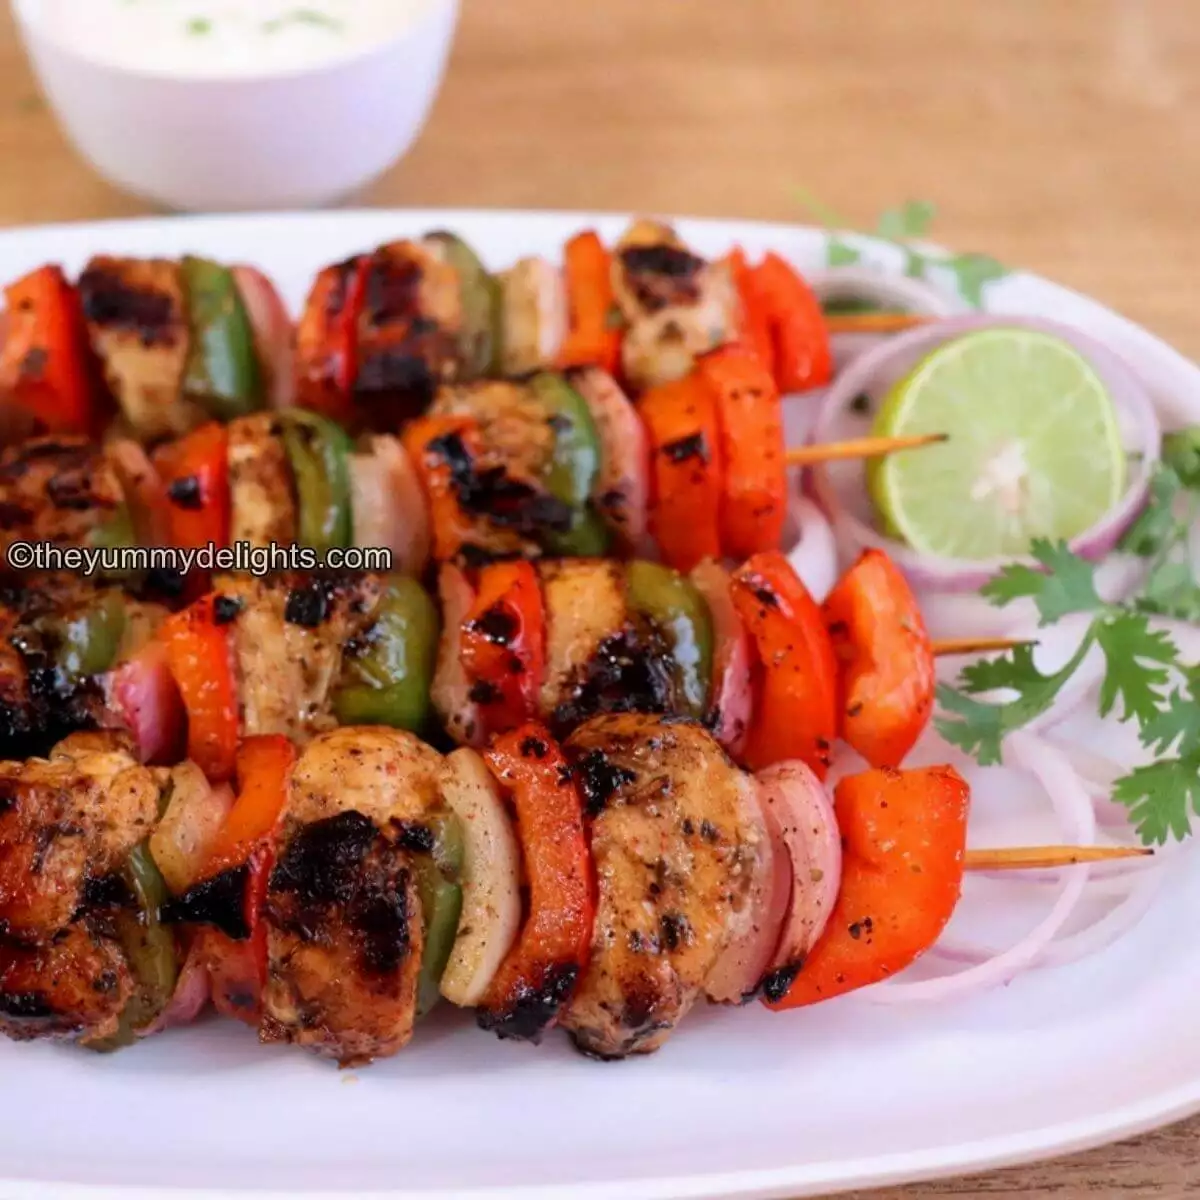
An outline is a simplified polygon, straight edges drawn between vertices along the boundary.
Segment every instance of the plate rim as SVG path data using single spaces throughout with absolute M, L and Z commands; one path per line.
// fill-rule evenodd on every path
M 791 1166 L 664 1176 L 638 1176 L 575 1184 L 499 1184 L 463 1188 L 278 1190 L 241 1187 L 202 1187 L 53 1182 L 0 1176 L 4 1200 L 147 1200 L 161 1195 L 180 1200 L 440 1200 L 452 1195 L 462 1200 L 551 1200 L 566 1193 L 574 1200 L 607 1200 L 634 1194 L 647 1200 L 714 1200 L 737 1197 L 747 1200 L 773 1200 L 866 1187 L 884 1187 L 978 1173 L 1074 1154 L 1166 1126 L 1200 1111 L 1200 1078 L 1094 1116 L 1063 1121 L 1047 1127 L 981 1138 L 942 1147 Z M 0 251 L 26 237 L 49 238 L 60 232 L 78 236 L 83 231 L 158 229 L 164 226 L 220 228 L 259 222 L 332 225 L 396 218 L 398 222 L 472 223 L 500 218 L 533 225 L 546 220 L 587 224 L 631 218 L 628 210 L 595 210 L 413 206 L 217 213 L 169 214 L 5 226 L 0 229 Z M 1068 286 L 1030 271 L 1015 269 L 993 286 L 999 291 L 1013 290 L 1017 306 L 992 309 L 998 316 L 1017 313 L 1022 281 L 1069 299 L 1073 307 L 1118 329 L 1130 351 L 1151 356 L 1173 371 L 1189 374 L 1200 395 L 1200 366 L 1156 334 L 1114 308 Z M 804 222 L 672 214 L 663 219 L 734 238 L 743 230 L 762 236 L 824 235 L 833 232 Z M 849 230 L 855 241 L 893 255 L 895 247 L 885 239 Z

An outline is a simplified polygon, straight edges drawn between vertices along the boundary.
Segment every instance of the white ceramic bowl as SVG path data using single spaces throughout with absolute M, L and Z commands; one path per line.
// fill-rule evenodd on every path
M 171 208 L 208 211 L 311 207 L 330 203 L 353 193 L 387 169 L 408 149 L 422 128 L 441 82 L 458 17 L 459 0 L 434 0 L 414 24 L 369 51 L 325 65 L 287 73 L 229 77 L 179 77 L 132 70 L 93 60 L 51 35 L 39 18 L 38 0 L 12 0 L 18 26 L 47 98 L 76 147 L 101 175 L 126 190 Z

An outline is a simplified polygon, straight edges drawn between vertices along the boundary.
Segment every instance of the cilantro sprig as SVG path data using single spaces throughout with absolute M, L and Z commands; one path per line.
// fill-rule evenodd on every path
M 985 285 L 1008 275 L 1008 269 L 992 256 L 975 253 L 951 254 L 930 253 L 914 243 L 927 235 L 937 214 L 936 206 L 928 201 L 910 200 L 901 205 L 884 211 L 879 218 L 872 236 L 891 243 L 905 255 L 905 272 L 909 277 L 924 278 L 937 268 L 954 275 L 959 293 L 973 307 L 982 308 Z M 800 189 L 797 194 L 802 204 L 831 231 L 827 243 L 827 262 L 829 266 L 855 265 L 863 259 L 863 252 L 839 232 L 851 230 L 851 223 L 806 190 Z
M 1000 657 L 971 664 L 961 674 L 957 687 L 939 686 L 937 728 L 942 735 L 984 765 L 1000 762 L 1004 737 L 1050 709 L 1061 690 L 1095 648 L 1103 655 L 1104 667 L 1098 702 L 1099 715 L 1136 723 L 1141 743 L 1160 758 L 1116 780 L 1112 798 L 1129 809 L 1129 816 L 1144 844 L 1158 844 L 1190 833 L 1192 814 L 1200 814 L 1200 664 L 1184 664 L 1172 637 L 1150 625 L 1153 615 L 1200 612 L 1200 590 L 1186 555 L 1192 524 L 1200 517 L 1200 429 L 1169 435 L 1146 510 L 1124 538 L 1122 548 L 1151 559 L 1143 591 L 1123 603 L 1104 602 L 1096 587 L 1096 567 L 1073 553 L 1065 543 L 1039 540 L 1031 547 L 1036 566 L 1012 564 L 984 586 L 981 593 L 1000 608 L 1023 598 L 1033 601 L 1043 627 L 1075 614 L 1090 618 L 1073 656 L 1058 670 L 1044 675 L 1036 665 L 1032 646 L 1020 645 Z M 999 702 L 978 699 L 1000 691 L 1012 696 Z

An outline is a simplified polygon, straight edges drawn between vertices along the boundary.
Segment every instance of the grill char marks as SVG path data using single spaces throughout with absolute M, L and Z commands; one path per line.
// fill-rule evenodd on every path
M 275 845 L 275 860 L 264 913 L 267 929 L 268 971 L 260 1033 L 265 1039 L 295 1042 L 347 1065 L 397 1053 L 412 1035 L 424 938 L 421 905 L 410 855 L 421 840 L 416 833 L 439 803 L 440 755 L 408 733 L 379 727 L 340 728 L 313 739 L 295 764 Z

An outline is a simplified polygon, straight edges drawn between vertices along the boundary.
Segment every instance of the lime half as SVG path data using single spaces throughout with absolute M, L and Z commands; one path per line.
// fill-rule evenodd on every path
M 947 442 L 891 455 L 868 464 L 867 477 L 871 495 L 890 532 L 924 553 L 971 560 L 1028 554 L 1032 538 L 1071 539 L 1099 520 L 1123 496 L 1127 468 L 1114 405 L 1104 384 L 1087 360 L 1070 344 L 1048 333 L 1020 327 L 996 327 L 963 335 L 934 350 L 888 393 L 877 417 L 874 433 L 883 436 L 945 432 Z

